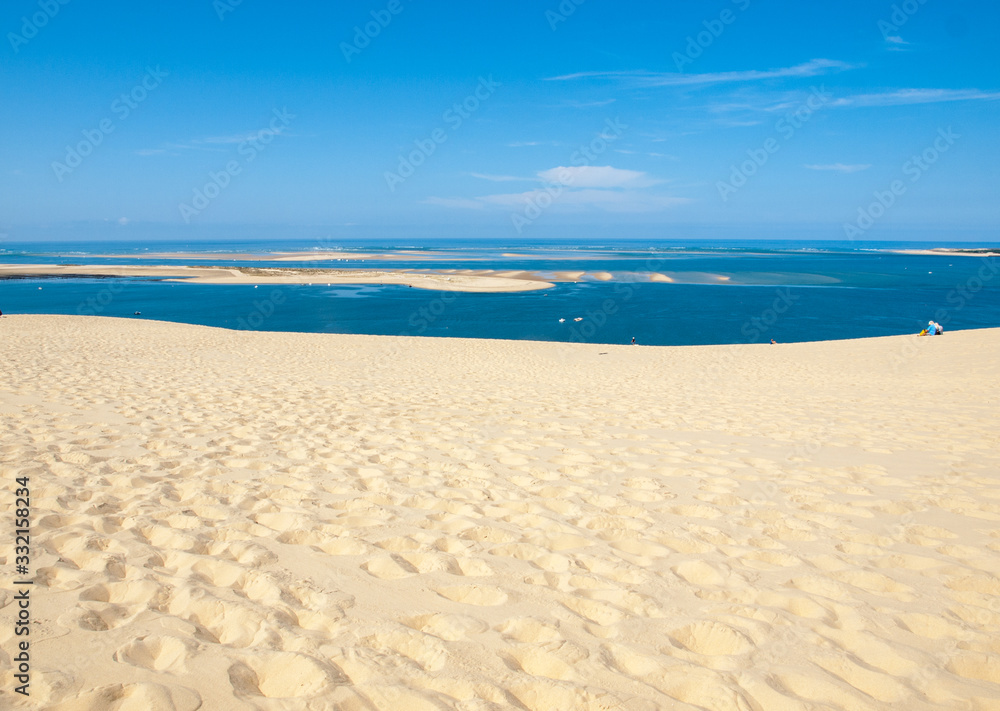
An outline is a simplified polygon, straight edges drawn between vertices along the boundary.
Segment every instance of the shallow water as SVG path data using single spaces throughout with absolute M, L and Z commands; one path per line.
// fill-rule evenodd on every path
M 601 282 L 586 277 L 578 283 L 559 283 L 546 290 L 517 293 L 449 293 L 397 286 L 291 285 L 269 286 L 176 284 L 153 279 L 24 279 L 0 281 L 0 309 L 7 313 L 87 314 L 152 319 L 256 330 L 435 336 L 627 343 L 634 337 L 643 345 L 676 345 L 810 341 L 917 333 L 932 317 L 948 330 L 1000 326 L 1000 259 L 902 255 L 877 250 L 900 246 L 829 243 L 717 244 L 670 242 L 619 246 L 597 254 L 593 245 L 468 244 L 443 242 L 426 248 L 449 253 L 416 262 L 408 260 L 262 263 L 258 266 L 309 266 L 441 269 L 520 269 L 538 272 L 609 271 L 621 281 Z M 231 242 L 206 244 L 160 243 L 128 248 L 118 244 L 55 244 L 5 245 L 0 260 L 7 263 L 157 263 L 141 253 L 179 251 L 232 252 L 295 251 L 316 248 L 316 244 Z M 681 281 L 705 281 L 700 275 L 725 275 L 730 281 L 716 284 L 654 283 L 628 274 L 649 271 L 668 273 Z M 345 245 L 349 251 L 364 252 L 389 249 L 379 245 Z M 127 253 L 137 255 L 127 260 L 106 260 L 93 255 Z M 498 259 L 504 252 L 515 252 L 525 257 Z M 323 250 L 343 250 L 345 246 L 325 244 Z M 231 262 L 246 267 L 256 262 Z

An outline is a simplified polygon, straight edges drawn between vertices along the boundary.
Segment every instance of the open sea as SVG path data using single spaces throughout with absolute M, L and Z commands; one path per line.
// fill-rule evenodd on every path
M 679 345 L 815 341 L 918 333 L 933 318 L 948 331 L 1000 326 L 1000 257 L 897 255 L 889 250 L 927 248 L 927 243 L 649 241 L 573 244 L 568 242 L 426 241 L 416 245 L 309 241 L 230 241 L 226 242 L 38 243 L 0 244 L 0 264 L 219 264 L 233 266 L 393 269 L 485 269 L 526 270 L 544 274 L 563 271 L 611 272 L 615 281 L 599 281 L 588 277 L 537 291 L 514 293 L 468 293 L 438 292 L 402 286 L 282 285 L 278 286 L 177 284 L 150 278 L 0 279 L 0 308 L 4 313 L 81 314 L 149 319 L 252 330 L 512 339 L 626 344 L 634 337 L 639 345 Z M 359 254 L 358 258 L 335 262 L 224 262 L 212 256 L 226 253 L 341 251 Z M 360 255 L 403 249 L 429 253 L 422 260 L 363 260 Z M 627 276 L 636 272 L 669 272 L 679 283 L 659 283 Z M 143 255 L 166 252 L 204 253 L 204 259 L 158 260 Z M 723 275 L 725 282 L 703 283 L 707 275 Z M 100 258 L 109 254 L 129 254 L 127 259 Z M 959 249 L 995 246 L 960 243 Z

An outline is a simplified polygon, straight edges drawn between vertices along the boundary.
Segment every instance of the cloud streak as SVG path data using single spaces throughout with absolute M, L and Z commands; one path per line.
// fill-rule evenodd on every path
M 828 171 L 844 173 L 852 173 L 864 171 L 870 168 L 872 164 L 849 164 L 835 163 L 837 164 L 817 165 L 805 165 L 804 167 L 810 170 L 821 171 Z
M 545 81 L 570 81 L 584 79 L 604 79 L 624 81 L 643 87 L 696 86 L 701 86 L 725 83 L 747 83 L 786 78 L 805 78 L 854 69 L 860 67 L 838 60 L 814 59 L 795 66 L 762 70 L 749 70 L 698 74 L 660 73 L 641 70 L 583 72 L 546 78 Z
M 663 181 L 651 178 L 647 173 L 637 171 L 618 169 L 608 166 L 589 166 L 567 167 L 562 166 L 543 171 L 538 174 L 543 181 L 550 184 L 581 188 L 640 188 L 649 187 Z
M 1000 99 L 1000 92 L 975 89 L 906 88 L 874 93 L 846 95 L 831 100 L 828 105 L 837 108 L 876 108 L 921 105 L 965 101 L 992 101 Z M 728 126 L 756 125 L 760 121 L 753 116 L 763 113 L 787 112 L 801 105 L 801 93 L 758 93 L 750 97 L 743 95 L 707 106 L 705 110 L 711 114 L 736 114 L 737 118 L 721 119 L 716 122 Z
M 608 212 L 627 213 L 653 212 L 676 207 L 690 203 L 691 199 L 662 195 L 627 191 L 596 189 L 585 189 L 565 190 L 555 199 L 554 204 L 572 209 L 597 209 Z M 431 197 L 424 200 L 425 204 L 454 209 L 482 210 L 490 207 L 517 210 L 536 203 L 544 196 L 551 196 L 547 191 L 539 189 L 519 193 L 497 194 L 486 195 L 470 199 L 464 198 L 449 198 Z
M 643 172 L 616 168 L 609 166 L 582 166 L 570 167 L 560 166 L 539 172 L 537 178 L 516 178 L 512 176 L 497 176 L 482 174 L 471 174 L 475 177 L 501 182 L 509 180 L 532 180 L 545 183 L 547 187 L 520 192 L 492 194 L 469 198 L 453 198 L 431 197 L 424 200 L 425 204 L 451 209 L 478 210 L 493 208 L 520 209 L 537 203 L 546 197 L 569 209 L 599 209 L 607 212 L 628 213 L 660 211 L 689 203 L 690 199 L 649 192 L 645 189 L 665 182 Z
M 831 105 L 837 107 L 882 107 L 927 104 L 961 101 L 991 101 L 1000 99 L 1000 92 L 990 92 L 977 89 L 902 89 L 889 92 L 856 95 L 837 99 Z
M 527 178 L 516 176 L 498 175 L 477 173 L 473 172 L 468 174 L 475 178 L 495 182 L 524 182 L 537 181 L 537 178 Z
M 165 147 L 141 149 L 134 151 L 136 155 L 147 157 L 166 154 L 179 155 L 172 151 L 187 151 L 192 150 L 218 152 L 227 151 L 222 146 L 240 144 L 258 139 L 262 131 L 254 131 L 245 133 L 226 136 L 214 136 L 164 144 Z M 268 134 L 281 135 L 287 132 L 288 128 L 284 126 L 278 126 L 265 129 Z

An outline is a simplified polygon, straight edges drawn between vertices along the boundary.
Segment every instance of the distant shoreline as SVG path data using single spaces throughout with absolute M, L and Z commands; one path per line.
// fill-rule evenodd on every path
M 1000 247 L 995 248 L 941 248 L 919 249 L 897 250 L 887 250 L 892 253 L 899 254 L 930 256 L 950 256 L 973 257 L 989 257 L 1000 256 Z

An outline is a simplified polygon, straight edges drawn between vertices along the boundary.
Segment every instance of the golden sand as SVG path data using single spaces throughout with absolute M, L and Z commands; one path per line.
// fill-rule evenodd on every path
M 1000 329 L 811 344 L 671 348 L 243 332 L 158 322 L 60 316 L 17 316 L 0 319 L 0 466 L 10 502 L 14 478 L 30 476 L 32 517 L 31 699 L 12 695 L 13 591 L 0 588 L 0 707 L 64 711 L 179 709 L 593 710 L 779 711 L 1000 709 L 1000 470 L 998 403 Z M 13 568 L 10 517 L 0 563 Z

